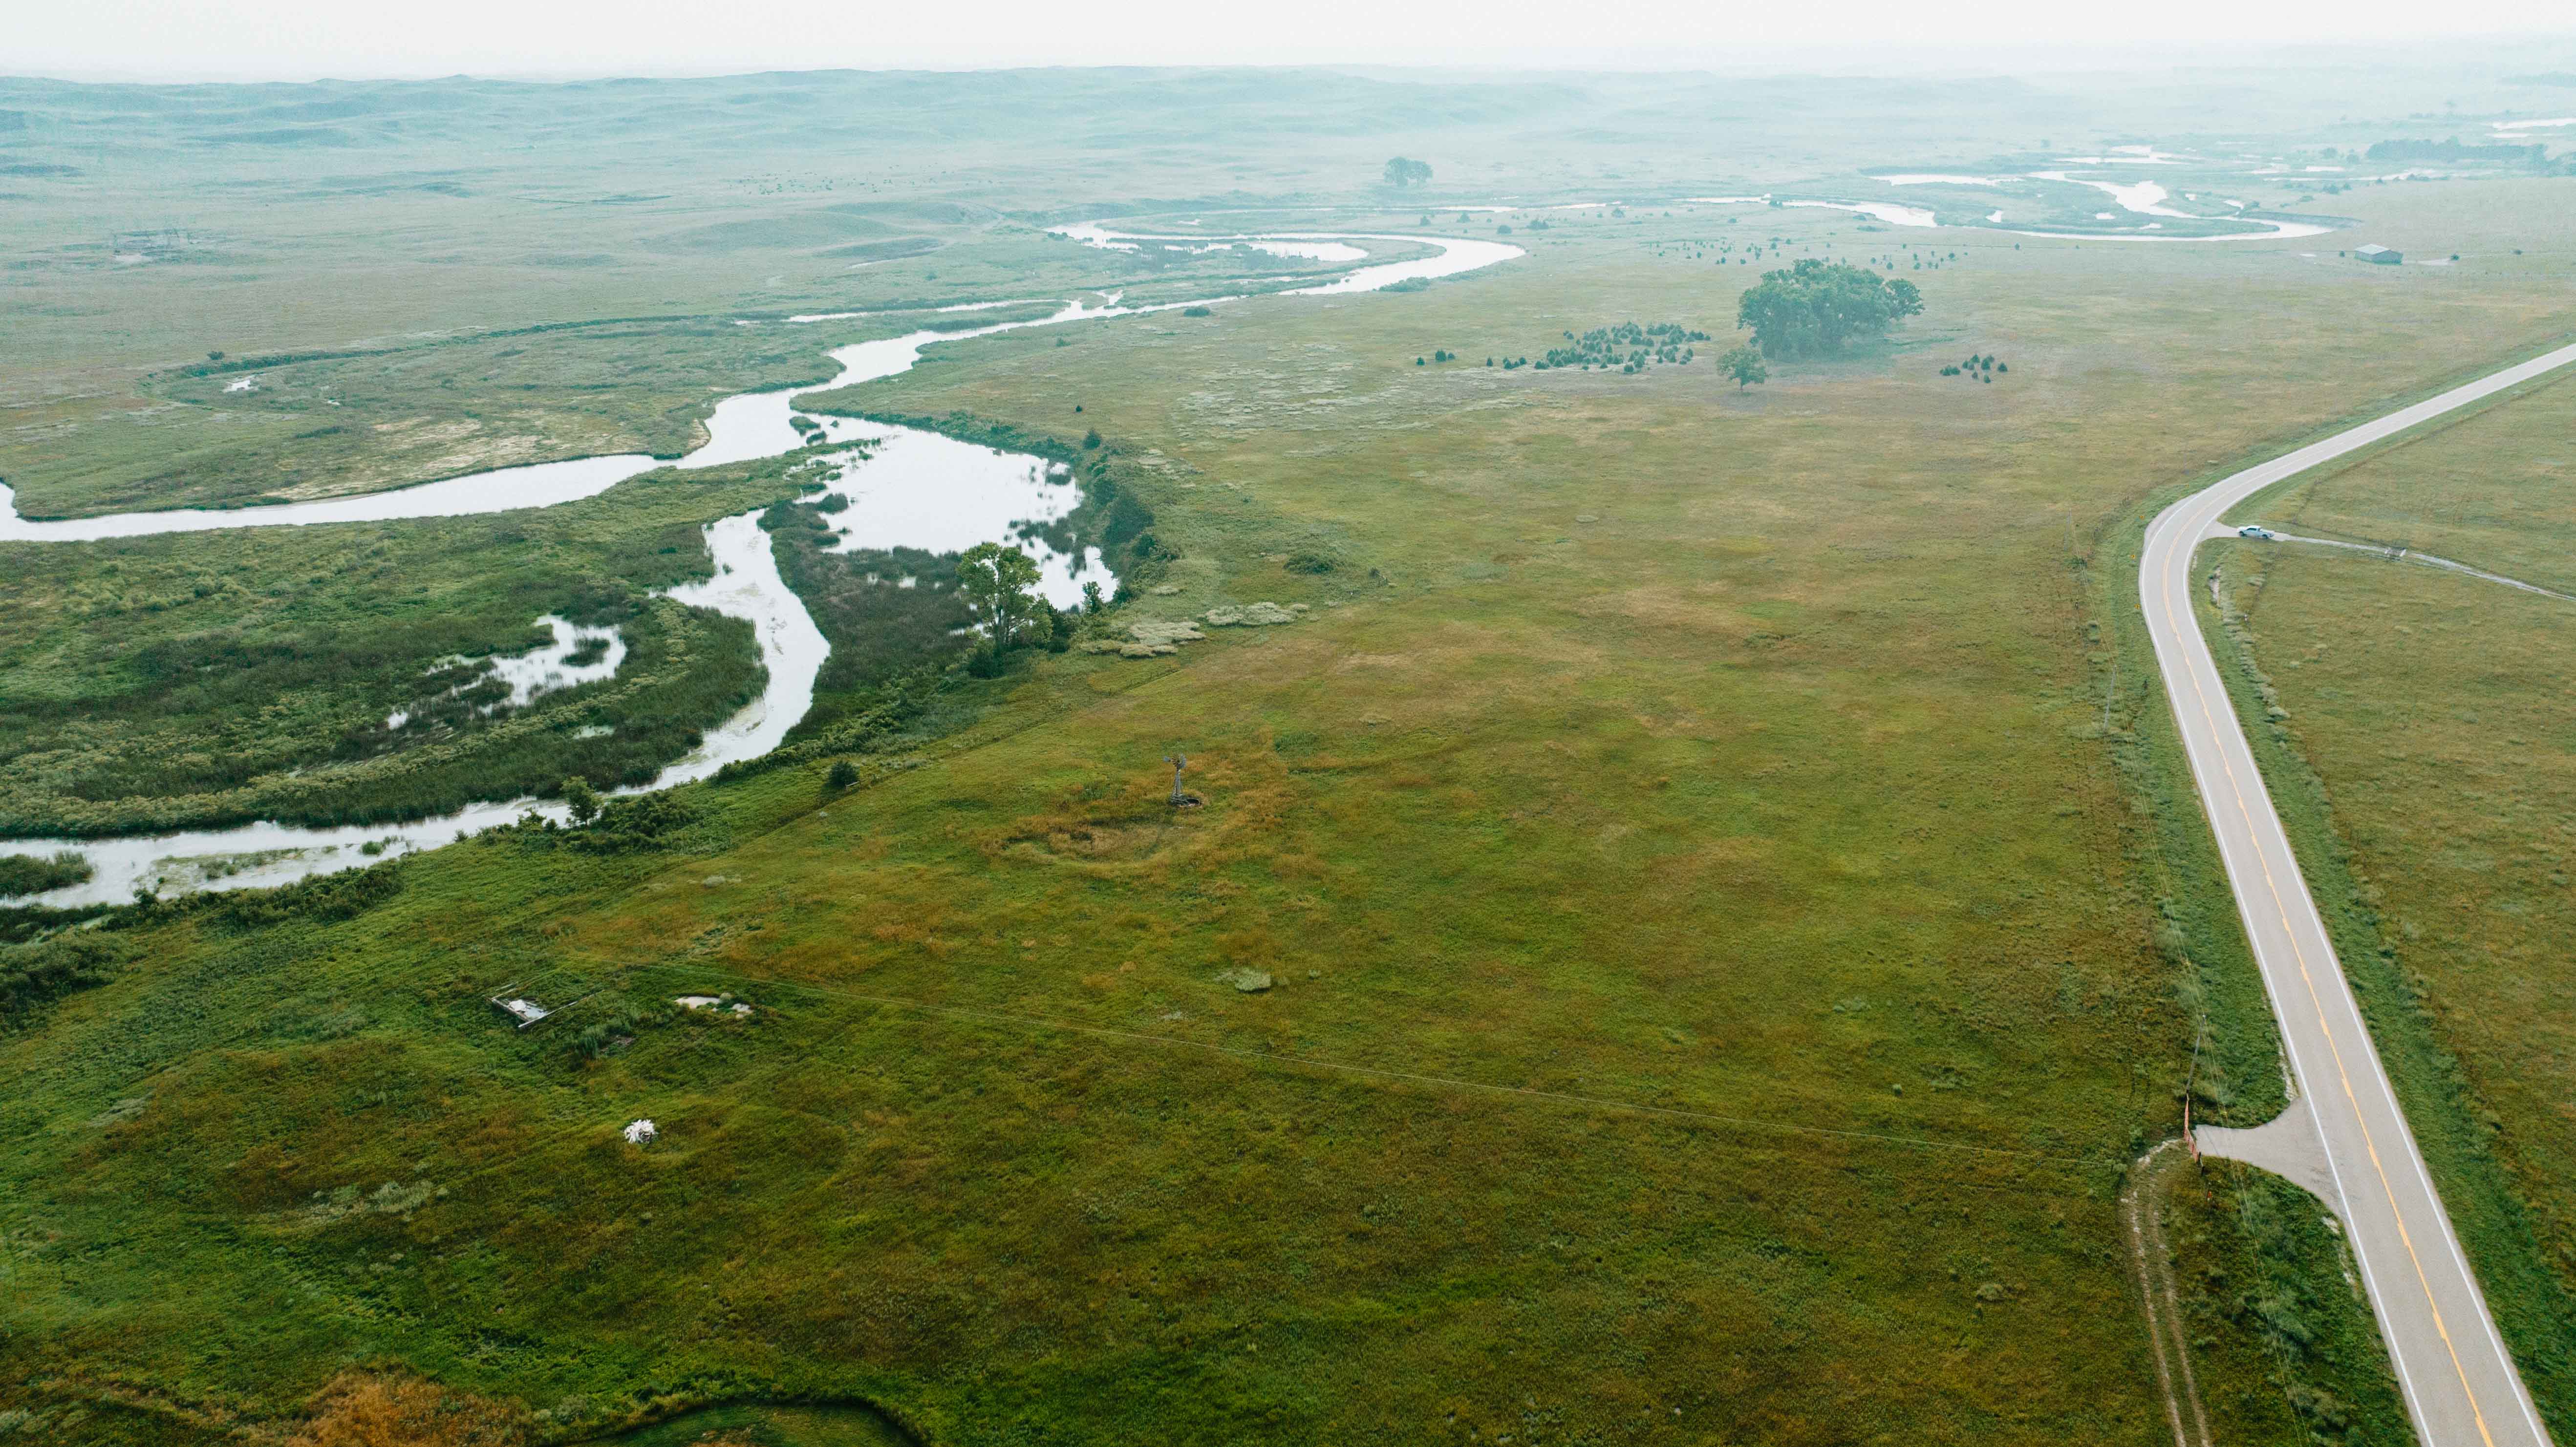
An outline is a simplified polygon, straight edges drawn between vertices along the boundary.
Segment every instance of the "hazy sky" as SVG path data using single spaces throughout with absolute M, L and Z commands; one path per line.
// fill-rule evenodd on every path
M 2114 5 L 2077 0 L 1832 0 L 1828 3 L 1730 0 L 1307 0 L 1287 5 L 1234 0 L 840 0 L 443 0 L 392 4 L 350 0 L 15 0 L 0 34 L 0 72 L 108 78 L 267 79 L 453 74 L 660 74 L 778 69 L 1224 63 L 1342 63 L 1720 68 L 1843 59 L 1881 69 L 1980 65 L 1980 47 L 2013 47 L 1984 61 L 2025 66 L 2111 49 L 2150 59 L 2182 40 L 2195 60 L 2223 59 L 2226 47 L 2576 33 L 2572 0 L 2480 0 L 2468 6 L 2413 0 L 2172 0 Z

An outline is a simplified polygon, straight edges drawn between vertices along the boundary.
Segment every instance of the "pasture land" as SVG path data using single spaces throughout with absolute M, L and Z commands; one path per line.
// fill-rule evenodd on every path
M 1527 259 L 1408 294 L 1276 299 L 955 343 L 906 376 L 813 401 L 1100 446 L 1168 553 L 1121 625 L 1264 601 L 1307 608 L 1294 625 L 1217 629 L 1168 658 L 1024 654 L 998 679 L 952 676 L 831 789 L 824 756 L 683 791 L 675 831 L 611 853 L 550 831 L 501 832 L 279 902 L 141 911 L 10 959 L 34 988 L 0 1034 L 0 1256 L 10 1277 L 0 1403 L 100 1440 L 181 1440 L 229 1421 L 288 1421 L 344 1369 L 406 1369 L 525 1409 L 528 1430 L 571 1439 L 715 1399 L 862 1400 L 931 1441 L 2167 1441 L 2115 1201 L 2128 1162 L 2178 1127 L 2182 1091 L 2245 1123 L 2277 1099 L 2260 1002 L 2150 766 L 2153 698 L 2113 622 L 2135 595 L 2126 539 L 2151 496 L 2576 326 L 2566 185 L 2536 179 L 2358 190 L 2335 201 L 2389 245 L 2463 252 L 2458 268 L 2366 268 L 2301 243 L 2130 246 L 1878 229 L 1845 212 L 1653 205 L 1513 231 Z M 960 300 L 1197 283 L 974 211 L 907 214 L 981 236 L 858 270 L 780 244 L 656 252 L 530 204 L 482 244 L 520 249 L 379 304 L 336 274 L 328 324 L 229 344 L 138 332 L 76 366 L 69 322 L 1 381 L 41 431 L 131 404 L 132 378 L 195 356 L 441 328 L 566 320 L 858 300 Z M 553 514 L 260 540 L 172 539 L 132 558 L 204 635 L 310 607 L 366 619 L 424 583 L 495 649 L 602 578 L 628 599 L 697 565 L 695 526 L 793 490 L 758 470 L 623 487 Z M 2333 1243 L 2291 1196 L 2218 1172 L 2181 1183 L 2170 1208 L 2204 1397 L 2226 1440 L 2404 1431 Z M 1706 356 L 1633 374 L 1484 367 L 1631 319 L 1728 332 L 1753 234 L 1782 260 L 1930 250 L 1924 314 L 1879 346 L 1741 391 Z M 616 340 L 577 404 L 544 385 L 542 339 L 465 342 L 437 363 L 480 412 L 518 376 L 532 408 L 668 440 L 700 400 L 753 379 L 815 377 L 823 332 L 688 324 Z M 1212 198 L 1405 147 L 1380 130 L 1238 178 L 1198 151 L 1111 190 L 1096 158 L 994 213 L 1120 194 Z M 41 621 L 98 578 L 66 563 L 16 607 L 55 651 L 4 676 L 66 678 L 113 665 L 113 639 Z M 158 475 L 131 453 L 83 464 L 81 430 L 51 434 L 32 491 L 93 509 Z M 1885 141 L 1813 117 L 1763 165 L 1856 166 Z M 1547 140 L 1506 180 L 1573 200 L 1575 141 Z M 529 238 L 550 227 L 611 259 L 534 275 Z M 594 216 L 665 205 L 601 160 Z M 521 1032 L 486 1001 L 508 986 L 572 1008 Z M 1412 201 L 1331 215 L 1351 229 L 1420 230 Z M 1725 176 L 1659 142 L 1616 169 Z M 492 180 L 399 200 L 500 211 Z M 1970 351 L 2010 359 L 1991 385 L 1938 375 Z M 1175 747 L 1204 808 L 1163 807 Z M 981 207 L 1023 173 L 943 179 Z M 749 1017 L 674 1008 L 674 996 L 729 991 Z M 426 220 L 407 267 L 460 242 Z M 2547 1374 L 2534 1384 L 2562 1424 L 2576 1402 Z

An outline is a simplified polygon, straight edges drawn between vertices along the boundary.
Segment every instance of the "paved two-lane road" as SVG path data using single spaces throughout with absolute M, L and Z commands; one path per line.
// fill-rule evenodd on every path
M 2227 509 L 2269 485 L 2575 361 L 2574 345 L 2499 372 L 2242 472 L 2168 507 L 2147 529 L 2139 574 L 2143 609 L 2182 739 L 2275 1012 L 2301 1098 L 2281 1124 L 2312 1157 L 2321 1137 L 2323 1169 L 2315 1179 L 2347 1231 L 2421 1442 L 2427 1447 L 2537 1447 L 2550 1441 L 2497 1330 L 2392 1090 L 2193 614 L 2194 553 Z

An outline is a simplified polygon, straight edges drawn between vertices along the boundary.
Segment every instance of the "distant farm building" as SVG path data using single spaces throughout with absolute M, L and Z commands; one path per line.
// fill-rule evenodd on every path
M 2402 253 L 2384 246 L 2373 244 L 2357 248 L 2354 253 L 2357 258 L 2371 263 L 2395 265 L 2402 263 Z

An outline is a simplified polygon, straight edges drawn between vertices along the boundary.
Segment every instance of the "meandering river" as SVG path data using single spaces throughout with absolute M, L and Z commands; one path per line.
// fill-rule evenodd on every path
M 230 509 L 178 509 L 56 521 L 23 519 L 8 488 L 0 485 L 0 541 L 71 542 L 248 527 L 305 526 L 463 516 L 555 506 L 599 495 L 620 482 L 663 467 L 702 468 L 811 450 L 824 457 L 843 448 L 826 488 L 850 499 L 833 519 L 847 547 L 959 550 L 981 541 L 1016 541 L 1041 565 L 1040 591 L 1060 607 L 1077 601 L 1087 574 L 1115 588 L 1095 549 L 1073 558 L 1016 536 L 1021 523 L 1059 518 L 1080 500 L 1069 476 L 1036 458 L 973 446 L 938 434 L 853 419 L 817 417 L 823 441 L 813 445 L 793 424 L 795 396 L 897 375 L 909 369 L 929 345 L 1018 329 L 1243 301 L 1242 293 L 1130 307 L 1103 293 L 1099 305 L 1070 300 L 1049 316 L 957 330 L 924 330 L 832 350 L 839 372 L 825 384 L 729 396 L 713 408 L 705 443 L 674 462 L 630 453 L 507 468 L 377 493 L 311 502 Z M 271 823 L 116 838 L 0 840 L 0 854 L 78 853 L 94 871 L 88 882 L 21 901 L 62 907 L 128 901 L 136 892 L 271 887 L 401 853 L 432 848 L 535 812 L 561 820 L 565 806 L 521 797 L 403 824 L 317 828 Z M 756 511 L 719 519 L 704 529 L 715 575 L 669 591 L 674 600 L 752 622 L 761 647 L 767 680 L 760 696 L 636 792 L 671 788 L 771 751 L 809 710 L 828 644 L 802 602 L 785 584 Z M 1291 296 L 1345 295 L 1480 269 L 1525 254 L 1510 244 L 1462 238 L 1309 232 L 1163 238 L 1082 224 L 1058 232 L 1085 245 L 1124 247 L 1148 242 L 1239 243 L 1275 254 L 1341 259 L 1350 242 L 1380 241 L 1429 246 L 1433 254 L 1357 268 L 1332 280 L 1279 293 Z M 789 324 L 817 324 L 862 313 L 792 318 Z M 945 310 L 962 312 L 1020 304 L 989 301 Z

